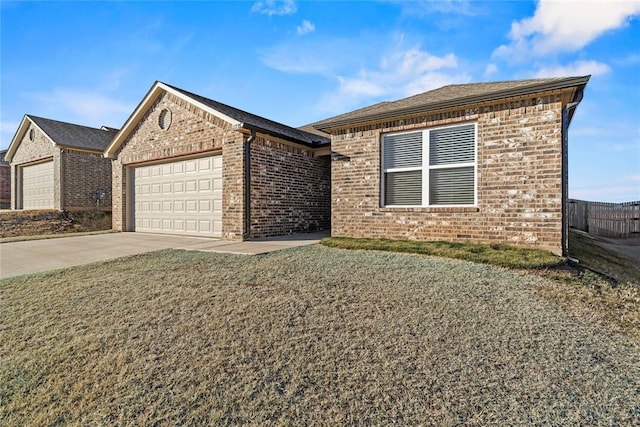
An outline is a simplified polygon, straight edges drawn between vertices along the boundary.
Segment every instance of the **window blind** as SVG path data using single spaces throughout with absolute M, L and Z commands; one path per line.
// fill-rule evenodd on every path
M 384 169 L 404 168 L 413 167 L 422 167 L 422 132 L 413 132 L 403 134 L 384 136 L 384 150 L 383 154 L 384 162 Z
M 431 166 L 472 162 L 475 160 L 475 127 L 473 123 L 468 125 L 435 129 L 429 131 L 429 162 Z
M 385 203 L 388 205 L 406 205 L 410 206 L 422 204 L 422 170 L 413 170 L 415 171 L 394 172 L 385 174 Z

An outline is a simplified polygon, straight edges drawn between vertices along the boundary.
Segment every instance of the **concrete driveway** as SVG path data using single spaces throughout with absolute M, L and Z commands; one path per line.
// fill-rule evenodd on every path
M 154 234 L 126 232 L 117 233 L 64 237 L 52 239 L 34 240 L 0 244 L 0 278 L 4 278 L 58 269 L 168 248 L 255 255 L 293 247 L 314 244 L 328 233 L 312 233 L 240 242 L 233 242 L 208 238 Z

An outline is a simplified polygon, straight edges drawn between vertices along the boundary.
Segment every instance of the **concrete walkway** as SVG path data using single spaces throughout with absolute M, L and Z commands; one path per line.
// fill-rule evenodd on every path
M 126 232 L 118 233 L 65 237 L 59 238 L 6 243 L 0 243 L 0 278 L 4 278 L 58 269 L 164 249 L 179 249 L 252 255 L 262 254 L 293 247 L 315 244 L 323 237 L 328 236 L 327 232 L 302 234 L 241 242 L 233 242 L 209 238 Z

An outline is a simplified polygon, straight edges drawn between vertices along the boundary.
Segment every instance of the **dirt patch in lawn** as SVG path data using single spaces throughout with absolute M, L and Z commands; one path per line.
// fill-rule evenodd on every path
M 20 210 L 18 211 L 0 211 L 0 238 L 6 238 L 27 236 L 50 235 L 98 231 L 111 229 L 111 213 L 99 211 L 84 211 L 72 212 L 53 210 L 40 210 L 26 211 Z
M 0 281 L 0 424 L 5 425 L 390 425 L 637 425 L 640 421 L 640 342 L 608 328 L 596 319 L 568 312 L 539 295 L 546 278 L 467 262 L 381 252 L 348 251 L 312 245 L 256 257 L 186 251 L 164 251 L 55 272 Z

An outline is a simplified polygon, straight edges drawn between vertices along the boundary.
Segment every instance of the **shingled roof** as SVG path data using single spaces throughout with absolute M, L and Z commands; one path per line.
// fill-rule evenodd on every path
M 165 85 L 203 104 L 236 120 L 241 123 L 241 127 L 247 127 L 276 136 L 283 137 L 294 142 L 300 142 L 310 146 L 319 146 L 329 144 L 331 140 L 315 132 L 309 132 L 299 128 L 294 128 L 239 109 L 204 97 L 170 85 L 165 83 Z
M 111 158 L 115 156 L 116 152 L 134 130 L 139 122 L 144 119 L 146 113 L 157 99 L 165 92 L 169 93 L 215 116 L 228 123 L 235 129 L 245 129 L 272 136 L 292 142 L 314 148 L 328 146 L 331 140 L 319 132 L 314 133 L 291 127 L 256 115 L 222 103 L 167 84 L 157 80 L 127 120 L 120 131 L 105 150 L 104 155 Z
M 103 129 L 94 128 L 40 117 L 31 115 L 25 115 L 22 120 L 8 148 L 6 155 L 6 160 L 11 161 L 18 147 L 21 143 L 27 131 L 32 125 L 38 128 L 50 139 L 53 144 L 63 147 L 88 150 L 102 153 L 118 132 L 117 129 L 103 127 Z
M 570 77 L 548 78 L 450 85 L 392 102 L 383 102 L 367 107 L 317 122 L 310 125 L 319 130 L 324 131 L 332 128 L 422 113 L 437 110 L 496 100 L 503 98 L 526 95 L 539 92 L 575 87 L 584 88 L 590 76 Z
M 94 128 L 30 115 L 26 115 L 34 123 L 57 145 L 74 148 L 78 148 L 98 151 L 102 152 L 111 141 L 117 132 L 114 128 L 102 129 Z

